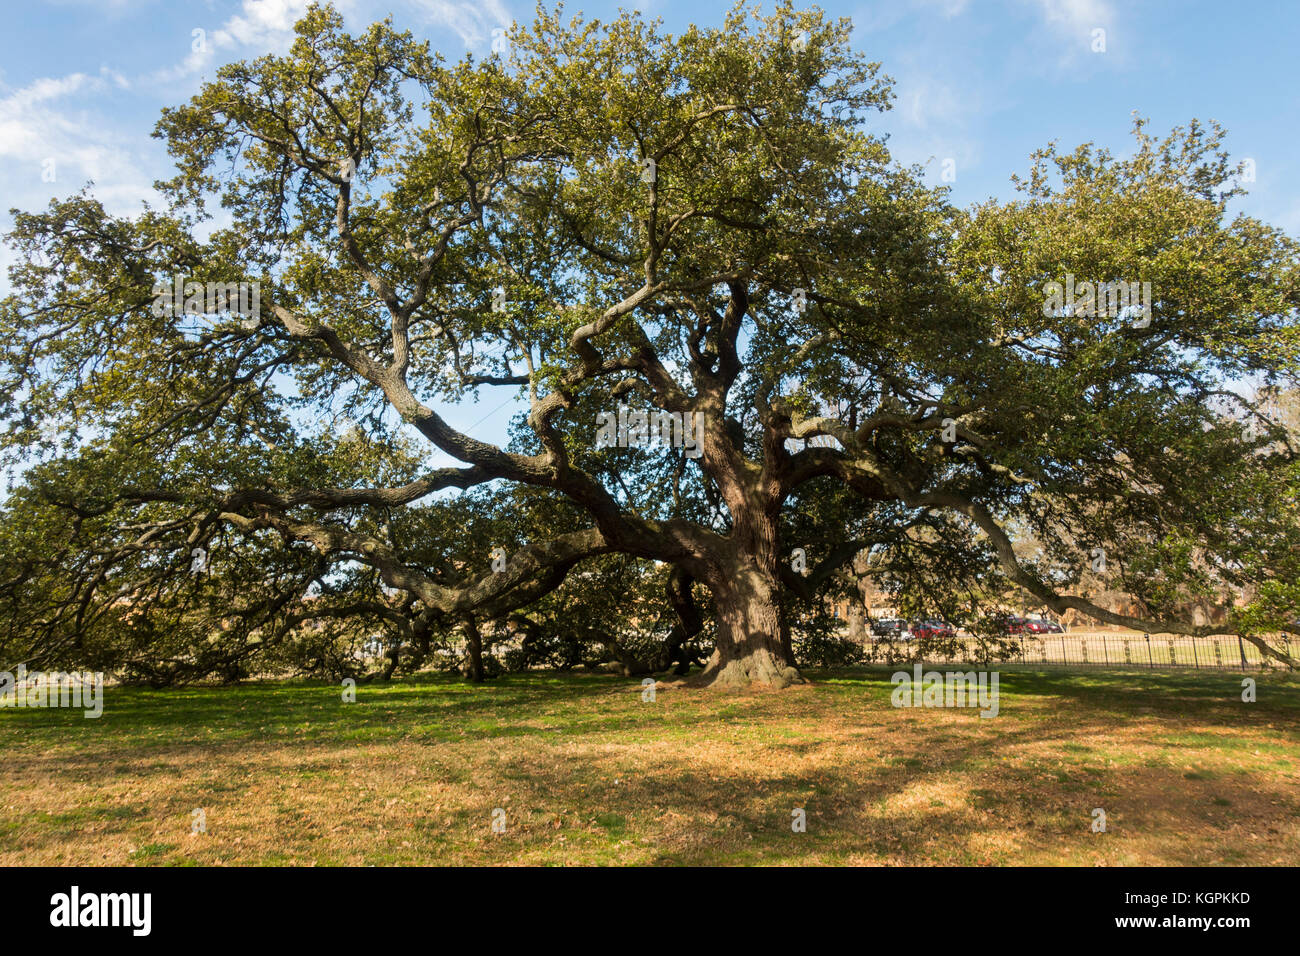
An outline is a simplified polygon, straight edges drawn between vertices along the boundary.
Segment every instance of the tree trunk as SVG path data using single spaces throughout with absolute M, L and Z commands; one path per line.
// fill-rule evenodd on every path
M 393 645 L 388 649 L 386 662 L 381 674 L 381 679 L 387 682 L 391 679 L 399 663 L 400 650 L 397 645 Z
M 715 605 L 717 626 L 716 647 L 701 677 L 702 683 L 722 687 L 744 687 L 752 684 L 781 688 L 803 681 L 787 654 L 788 632 L 783 626 L 780 602 L 781 592 L 775 571 L 766 571 L 749 564 L 709 582 Z
M 780 639 L 783 655 L 786 662 L 792 666 L 795 662 L 790 623 L 790 609 L 786 603 L 779 606 L 780 613 Z
M 687 649 L 687 643 L 699 634 L 703 627 L 703 617 L 694 599 L 692 588 L 693 578 L 681 568 L 675 568 L 669 578 L 666 588 L 667 599 L 677 619 L 665 641 L 664 654 L 665 667 L 675 665 L 672 672 L 677 676 L 685 676 L 693 663 L 699 666 L 695 655 Z
M 465 619 L 464 630 L 466 641 L 466 658 L 465 663 L 466 675 L 472 683 L 482 683 L 484 679 L 481 636 L 476 620 L 473 616 L 469 616 Z

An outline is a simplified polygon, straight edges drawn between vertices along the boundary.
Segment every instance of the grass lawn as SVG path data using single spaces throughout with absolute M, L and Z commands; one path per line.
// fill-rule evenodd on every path
M 1300 861 L 1300 682 L 1277 675 L 1258 675 L 1258 703 L 1242 703 L 1240 673 L 1003 670 L 999 716 L 981 720 L 976 710 L 893 708 L 889 670 L 811 673 L 814 684 L 774 693 L 732 694 L 669 688 L 643 703 L 639 682 L 605 675 L 513 674 L 476 688 L 438 675 L 360 688 L 354 705 L 333 685 L 286 683 L 160 691 L 108 687 L 102 719 L 62 710 L 0 710 L 0 864 L 145 864 L 597 864 L 1295 864 Z M 792 809 L 806 810 L 807 832 L 791 832 Z M 207 833 L 190 833 L 195 808 L 205 809 Z M 1092 833 L 1093 808 L 1106 810 L 1107 832 Z M 491 832 L 495 808 L 505 810 L 505 833 Z

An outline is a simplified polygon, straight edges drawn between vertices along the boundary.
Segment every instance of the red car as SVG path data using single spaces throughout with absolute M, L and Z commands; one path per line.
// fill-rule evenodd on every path
M 932 619 L 930 620 L 921 620 L 912 622 L 910 629 L 911 636 L 917 639 L 941 637 L 948 638 L 955 636 L 954 628 L 942 621 Z
M 1052 621 L 1039 619 L 1022 619 L 1022 633 L 1040 634 L 1049 633 L 1063 633 L 1063 628 L 1059 625 Z
M 991 619 L 992 629 L 1008 635 L 1018 635 L 1025 632 L 1029 623 L 1026 619 L 1018 616 L 1006 614 L 998 614 Z

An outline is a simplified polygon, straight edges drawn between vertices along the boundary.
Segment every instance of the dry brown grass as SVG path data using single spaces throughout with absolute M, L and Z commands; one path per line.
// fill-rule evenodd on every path
M 733 695 L 686 689 L 662 689 L 654 703 L 642 702 L 638 685 L 618 678 L 523 675 L 475 689 L 437 678 L 362 689 L 358 704 L 343 705 L 336 687 L 289 685 L 165 692 L 111 690 L 99 722 L 61 711 L 0 711 L 6 771 L 0 784 L 0 864 L 777 864 L 1296 864 L 1300 856 L 1300 686 L 1278 676 L 1260 678 L 1259 703 L 1240 702 L 1240 674 L 1003 672 L 1000 716 L 981 720 L 974 710 L 893 708 L 888 673 L 823 676 L 815 684 L 778 693 Z M 191 810 L 206 811 L 207 833 L 191 834 Z M 807 833 L 791 832 L 793 808 L 807 810 Z M 1092 810 L 1107 812 L 1107 833 L 1092 833 Z M 506 810 L 505 833 L 490 830 L 494 807 Z

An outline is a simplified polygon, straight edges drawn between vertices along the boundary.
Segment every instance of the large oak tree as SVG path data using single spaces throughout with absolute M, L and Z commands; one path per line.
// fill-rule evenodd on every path
M 235 645 L 270 618 L 300 615 L 309 583 L 329 592 L 320 614 L 384 619 L 407 632 L 504 618 L 554 590 L 582 563 L 616 554 L 667 564 L 682 619 L 695 617 L 693 586 L 709 594 L 717 644 L 704 679 L 722 685 L 794 682 L 788 612 L 865 550 L 887 571 L 933 593 L 1009 581 L 1058 611 L 1074 607 L 1102 621 L 1187 634 L 1207 631 L 1168 616 L 1188 588 L 1256 586 L 1271 605 L 1234 625 L 1254 642 L 1297 607 L 1296 459 L 1286 434 L 1243 397 L 1252 385 L 1296 386 L 1297 243 L 1259 221 L 1227 212 L 1237 187 L 1218 128 L 1194 123 L 1157 139 L 1138 120 L 1131 153 L 1040 151 L 1014 200 L 959 211 L 915 169 L 896 165 L 872 124 L 892 96 L 879 67 L 851 49 L 849 23 L 784 6 L 768 18 L 737 9 L 719 26 L 670 36 L 631 13 L 605 25 L 543 11 L 493 58 L 449 64 L 386 22 L 352 37 L 330 7 L 310 10 L 288 55 L 228 65 L 187 104 L 166 111 L 158 127 L 178 165 L 166 209 L 113 218 L 86 193 L 17 219 L 11 241 L 24 254 L 0 318 L 7 455 L 28 462 L 43 447 L 63 454 L 30 470 L 2 567 L 11 642 L 21 620 L 31 655 L 78 652 L 96 620 L 130 630 L 190 585 L 190 555 L 201 546 L 224 576 L 206 611 Z M 608 448 L 596 438 L 620 404 L 701 422 L 698 447 Z M 258 284 L 258 315 L 174 316 L 157 304 L 180 282 Z M 1151 283 L 1150 310 L 1101 313 L 1053 306 L 1050 284 L 1068 279 Z M 447 422 L 446 403 L 516 396 L 526 405 L 504 447 Z M 1072 592 L 1084 572 L 1114 575 L 1152 611 L 1142 618 L 1108 612 Z M 496 501 L 491 522 L 456 503 L 473 488 Z M 345 416 L 354 426 L 341 437 L 321 417 Z M 1015 548 L 1018 533 L 1038 543 L 1030 557 Z M 428 468 L 435 450 L 456 463 Z

